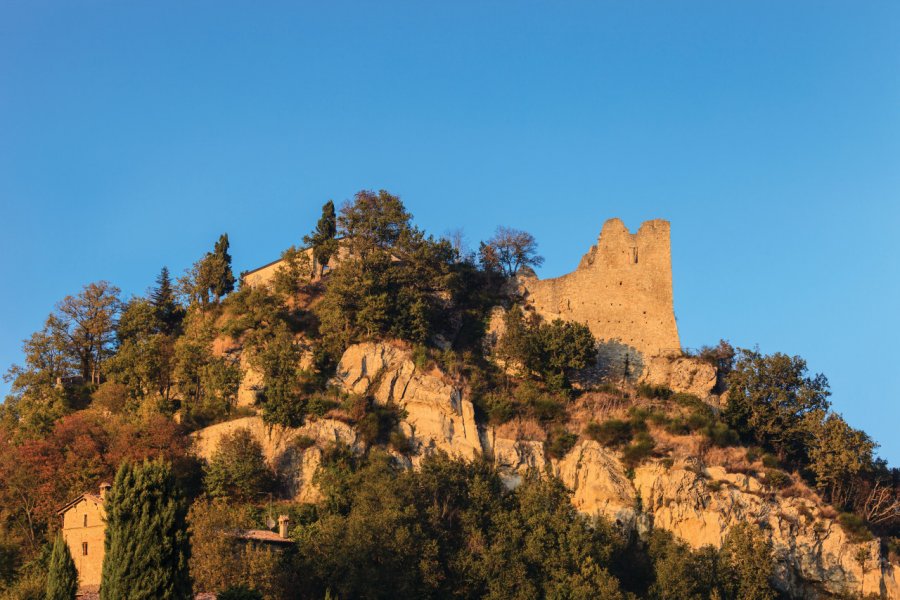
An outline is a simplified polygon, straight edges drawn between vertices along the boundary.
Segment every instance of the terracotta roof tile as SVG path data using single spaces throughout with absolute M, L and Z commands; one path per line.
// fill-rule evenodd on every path
M 292 544 L 293 540 L 281 537 L 279 534 L 268 530 L 238 530 L 230 533 L 232 535 L 240 539 L 265 542 L 269 543 Z

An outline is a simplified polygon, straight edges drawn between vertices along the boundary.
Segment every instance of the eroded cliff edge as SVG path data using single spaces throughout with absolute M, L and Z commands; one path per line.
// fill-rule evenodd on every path
M 400 427 L 409 441 L 409 453 L 394 453 L 398 464 L 414 469 L 427 454 L 441 451 L 473 461 L 482 457 L 493 462 L 511 487 L 530 469 L 557 476 L 572 490 L 574 506 L 587 515 L 603 515 L 640 536 L 655 527 L 669 530 L 696 548 L 708 544 L 719 547 L 730 528 L 745 521 L 759 524 L 771 539 L 778 565 L 777 585 L 795 597 L 817 598 L 827 594 L 876 594 L 886 598 L 900 598 L 900 574 L 884 555 L 878 541 L 856 542 L 838 524 L 829 508 L 812 495 L 788 495 L 767 484 L 765 474 L 747 468 L 736 473 L 727 459 L 681 453 L 652 458 L 629 470 L 619 453 L 583 437 L 560 459 L 548 457 L 543 441 L 523 428 L 509 427 L 496 428 L 479 424 L 464 382 L 456 381 L 435 366 L 420 367 L 402 344 L 365 343 L 351 346 L 342 357 L 333 383 L 345 394 L 371 397 L 374 403 L 400 408 L 404 415 Z M 299 501 L 314 502 L 319 498 L 313 478 L 327 448 L 338 441 L 360 452 L 364 449 L 356 431 L 336 415 L 328 415 L 296 429 L 266 426 L 259 417 L 248 417 L 208 427 L 196 433 L 198 452 L 208 459 L 224 433 L 247 427 L 261 443 L 268 461 L 288 483 L 290 495 Z

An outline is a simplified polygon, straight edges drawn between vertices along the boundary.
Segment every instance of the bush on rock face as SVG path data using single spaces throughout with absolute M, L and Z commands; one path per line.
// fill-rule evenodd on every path
M 505 317 L 505 333 L 498 346 L 498 356 L 509 363 L 520 365 L 527 373 L 538 376 L 552 389 L 564 389 L 569 387 L 569 374 L 589 366 L 596 357 L 596 340 L 586 325 L 557 319 L 549 323 L 526 317 L 520 308 L 516 306 L 509 310 Z
M 205 471 L 205 485 L 209 494 L 214 497 L 227 497 L 240 500 L 252 500 L 273 490 L 275 482 L 272 472 L 265 460 L 261 444 L 248 429 L 242 428 L 223 436 Z

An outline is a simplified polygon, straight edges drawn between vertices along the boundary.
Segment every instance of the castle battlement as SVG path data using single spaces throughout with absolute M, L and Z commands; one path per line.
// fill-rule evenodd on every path
M 673 307 L 670 238 L 670 223 L 664 219 L 644 222 L 633 235 L 619 218 L 605 221 L 597 243 L 584 255 L 575 271 L 557 278 L 541 280 L 532 277 L 523 279 L 522 287 L 528 302 L 546 320 L 561 319 L 585 323 L 599 341 L 615 341 L 631 347 L 647 357 L 670 353 L 681 347 Z

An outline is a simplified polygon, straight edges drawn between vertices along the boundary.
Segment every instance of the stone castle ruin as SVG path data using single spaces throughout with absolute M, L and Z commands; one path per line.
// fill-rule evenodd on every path
M 619 218 L 605 221 L 596 245 L 590 248 L 574 271 L 560 277 L 542 280 L 531 274 L 520 277 L 520 288 L 526 304 L 545 320 L 561 319 L 586 324 L 599 342 L 598 359 L 594 374 L 604 378 L 641 380 L 695 393 L 704 397 L 715 383 L 715 369 L 683 356 L 673 306 L 673 297 L 669 222 L 660 219 L 644 222 L 636 233 L 631 233 Z M 244 283 L 250 286 L 269 285 L 284 261 L 278 260 L 242 275 Z M 347 257 L 348 247 L 341 243 L 329 266 L 334 267 Z
M 597 244 L 584 255 L 575 271 L 557 278 L 542 280 L 532 277 L 524 278 L 522 286 L 526 299 L 545 320 L 562 319 L 586 324 L 597 339 L 606 343 L 616 343 L 632 348 L 646 358 L 680 353 L 680 343 L 673 307 L 670 241 L 670 223 L 662 219 L 644 222 L 635 234 L 630 233 L 621 220 L 616 218 L 605 221 Z

